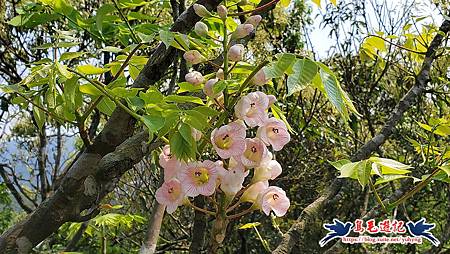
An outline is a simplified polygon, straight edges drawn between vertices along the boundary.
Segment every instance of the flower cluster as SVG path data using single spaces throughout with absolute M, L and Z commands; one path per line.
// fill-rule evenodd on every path
M 283 216 L 291 204 L 284 190 L 275 186 L 269 186 L 269 180 L 273 180 L 282 173 L 282 167 L 273 157 L 272 151 L 280 151 L 290 140 L 290 135 L 284 122 L 274 117 L 269 116 L 269 109 L 276 100 L 275 96 L 256 91 L 240 97 L 234 105 L 224 105 L 230 107 L 234 107 L 234 116 L 228 117 L 230 123 L 212 130 L 209 142 L 220 159 L 216 160 L 192 161 L 182 161 L 178 159 L 171 153 L 169 144 L 165 146 L 159 158 L 159 164 L 164 170 L 164 183 L 156 192 L 156 198 L 159 203 L 165 205 L 167 213 L 172 213 L 176 208 L 184 203 L 189 203 L 189 197 L 195 197 L 199 195 L 215 197 L 214 192 L 225 196 L 228 202 L 225 209 L 237 198 L 237 202 L 231 207 L 237 207 L 241 203 L 252 203 L 250 208 L 262 210 L 268 216 L 272 210 L 278 216 Z M 223 93 L 214 91 L 214 86 L 218 82 L 227 78 L 223 67 L 217 71 L 215 78 L 206 80 L 200 72 L 192 71 L 185 76 L 186 81 L 195 86 L 200 86 L 204 83 L 203 92 L 210 98 L 216 102 L 223 101 Z M 231 33 L 231 40 L 239 39 L 251 34 L 261 20 L 261 16 L 257 15 L 248 18 L 246 22 L 237 26 L 236 30 Z M 230 45 L 226 43 L 228 48 L 226 58 L 232 62 L 242 61 L 245 53 L 245 46 L 241 44 Z M 183 55 L 187 62 L 194 65 L 206 60 L 198 50 L 190 50 Z M 262 68 L 255 73 L 249 83 L 258 86 L 263 85 L 268 82 Z M 208 26 L 200 21 L 195 26 L 195 32 L 200 36 L 209 36 Z M 209 17 L 214 16 L 207 9 L 200 5 L 194 5 L 195 12 L 202 17 Z M 227 9 L 222 5 L 217 8 L 218 16 L 225 22 L 228 14 Z M 195 140 L 200 141 L 202 134 L 198 130 L 192 129 L 192 134 Z M 256 136 L 250 138 L 247 133 L 254 133 L 250 129 L 256 127 Z M 250 175 L 251 179 L 245 180 Z
M 235 106 L 235 112 L 236 120 L 212 131 L 210 142 L 221 160 L 215 161 L 208 160 L 184 162 L 179 160 L 171 154 L 169 145 L 165 146 L 159 158 L 159 162 L 164 171 L 164 184 L 156 191 L 156 197 L 158 202 L 167 206 L 167 212 L 171 213 L 181 204 L 186 197 L 194 197 L 198 195 L 210 196 L 218 189 L 231 199 L 240 191 L 244 189 L 243 184 L 251 169 L 253 170 L 252 179 L 240 198 L 241 202 L 251 202 L 255 207 L 260 209 L 269 216 L 271 209 L 278 216 L 283 216 L 289 207 L 290 203 L 284 191 L 276 186 L 269 186 L 268 181 L 277 178 L 282 172 L 281 165 L 274 159 L 267 146 L 271 146 L 274 151 L 280 151 L 290 140 L 290 135 L 284 123 L 276 118 L 268 116 L 268 108 L 275 100 L 262 92 L 252 92 L 242 97 Z M 247 137 L 247 128 L 257 127 L 256 137 Z

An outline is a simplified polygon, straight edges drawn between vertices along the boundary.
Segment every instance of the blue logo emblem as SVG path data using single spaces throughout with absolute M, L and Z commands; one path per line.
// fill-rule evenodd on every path
M 329 231 L 330 231 L 326 236 L 319 241 L 319 245 L 322 247 L 324 246 L 330 241 L 336 238 L 341 238 L 346 236 L 350 233 L 352 228 L 353 228 L 353 224 L 352 222 L 348 222 L 344 223 L 337 219 L 333 219 L 334 224 L 324 224 L 323 227 Z
M 438 246 L 441 242 L 435 237 L 433 235 L 429 230 L 433 229 L 435 226 L 434 222 L 430 224 L 426 223 L 426 219 L 422 217 L 422 219 L 415 223 L 414 223 L 410 221 L 406 223 L 406 225 L 410 234 L 416 237 L 420 237 L 426 239 L 431 242 L 434 246 Z

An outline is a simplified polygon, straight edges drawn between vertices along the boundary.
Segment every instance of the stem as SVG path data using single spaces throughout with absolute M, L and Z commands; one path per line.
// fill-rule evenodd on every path
M 133 40 L 135 43 L 139 43 L 140 42 L 138 38 L 134 32 L 130 24 L 129 23 L 127 18 L 126 18 L 121 10 L 118 5 L 116 1 L 117 0 L 113 0 L 113 3 L 116 9 L 118 10 L 119 14 L 124 22 L 126 23 L 126 25 L 132 36 L 131 36 Z
M 245 15 L 247 14 L 261 11 L 273 5 L 275 5 L 281 0 L 272 0 L 272 1 L 268 3 L 256 8 L 252 10 L 240 12 L 236 13 L 228 14 L 228 16 L 240 16 Z
M 402 203 L 406 200 L 411 197 L 420 190 L 428 184 L 432 179 L 441 169 L 439 168 L 437 168 L 423 181 L 410 191 L 406 193 L 396 201 L 389 205 L 387 206 L 391 209 Z
M 188 200 L 188 205 L 192 207 L 192 208 L 196 210 L 204 213 L 208 215 L 215 216 L 216 216 L 216 213 L 213 212 L 202 208 L 196 206 L 189 201 Z
M 29 99 L 25 96 L 18 92 L 15 93 L 24 99 L 29 103 L 43 111 L 47 114 L 55 118 L 56 119 L 62 120 L 62 121 L 70 123 L 76 125 L 77 123 L 63 118 L 55 114 L 40 106 L 35 103 L 31 100 Z
M 228 54 L 228 33 L 226 25 L 226 20 L 223 20 L 224 31 L 224 35 L 222 43 L 223 45 L 223 54 L 224 62 L 223 60 L 224 65 L 223 69 L 224 75 L 224 80 L 227 80 L 228 78 Z M 227 105 L 228 103 L 228 99 L 229 95 L 228 92 L 228 88 L 226 87 L 224 91 L 224 104 Z
M 373 191 L 377 201 L 380 205 L 385 214 L 388 214 L 388 212 L 385 206 L 376 189 L 373 183 L 371 178 L 369 176 L 369 185 L 372 191 Z
M 269 251 L 267 252 L 271 253 L 270 247 L 268 245 L 267 241 L 264 240 L 260 234 L 256 226 L 253 226 L 253 227 L 255 230 L 262 244 L 266 251 Z
M 239 213 L 232 215 L 228 216 L 228 219 L 233 220 L 233 219 L 237 219 L 249 213 L 255 211 L 253 210 L 257 210 L 257 208 L 252 205 L 251 207 Z
M 132 57 L 143 44 L 144 43 L 139 43 L 130 53 L 125 60 L 121 66 L 119 70 L 109 83 L 111 83 L 115 81 L 121 74 L 124 70 L 128 64 Z M 81 118 L 82 121 L 85 121 L 90 114 L 97 106 L 100 103 L 104 96 L 102 95 L 100 95 L 89 107 L 86 112 L 85 112 Z
M 85 75 L 80 73 L 75 70 L 68 68 L 68 70 L 76 74 L 86 80 L 101 92 L 107 97 L 113 101 L 114 103 L 136 119 L 142 122 L 141 118 L 143 118 L 135 112 L 131 110 L 117 99 L 117 98 L 109 93 L 103 86 L 100 82 L 92 80 Z

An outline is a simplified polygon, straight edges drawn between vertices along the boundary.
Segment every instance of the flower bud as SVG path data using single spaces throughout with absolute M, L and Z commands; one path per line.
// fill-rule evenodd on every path
M 252 84 L 259 86 L 261 86 L 267 83 L 268 81 L 268 80 L 265 75 L 264 70 L 265 69 L 261 69 L 255 74 L 251 81 Z
M 192 136 L 193 137 L 195 141 L 199 141 L 202 137 L 202 132 L 201 132 L 198 130 L 194 128 L 191 128 L 191 132 Z
M 204 23 L 200 21 L 196 23 L 194 27 L 194 31 L 200 36 L 202 36 L 206 37 L 208 34 L 208 26 Z
M 237 62 L 242 60 L 245 49 L 244 45 L 240 44 L 235 44 L 229 49 L 228 56 L 229 60 L 233 62 Z
M 195 4 L 193 5 L 194 11 L 198 16 L 205 18 L 210 17 L 212 16 L 210 12 L 202 5 L 198 4 Z
M 186 61 L 191 64 L 197 64 L 203 61 L 204 61 L 204 57 L 201 55 L 199 51 L 195 50 L 192 50 L 185 52 L 183 56 Z
M 243 38 L 247 36 L 254 30 L 254 26 L 251 24 L 239 24 L 236 29 L 233 33 L 231 37 L 233 38 L 231 39 L 239 39 Z
M 273 95 L 268 95 L 269 101 L 269 106 L 272 106 L 277 100 L 275 96 Z
M 191 84 L 194 85 L 199 85 L 204 82 L 204 78 L 200 72 L 194 71 L 185 75 L 185 80 Z
M 212 79 L 208 80 L 204 86 L 203 91 L 206 95 L 212 98 L 216 98 L 220 96 L 222 93 L 222 92 L 214 94 L 213 90 L 213 86 L 218 82 L 218 79 L 216 78 L 214 79 Z
M 246 20 L 244 24 L 251 24 L 256 28 L 262 19 L 263 18 L 259 15 L 254 15 L 252 16 L 251 16 Z
M 217 12 L 219 16 L 222 20 L 225 20 L 227 17 L 228 11 L 227 13 L 227 8 L 223 5 L 219 5 L 217 8 Z
M 216 78 L 220 80 L 224 80 L 224 73 L 223 69 L 219 69 L 216 74 Z

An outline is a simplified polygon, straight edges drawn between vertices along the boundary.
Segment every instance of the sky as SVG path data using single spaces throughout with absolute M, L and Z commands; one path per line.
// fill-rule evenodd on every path
M 313 18 L 314 22 L 312 29 L 311 37 L 310 37 L 313 47 L 319 58 L 325 58 L 328 54 L 329 49 L 335 44 L 335 39 L 328 36 L 330 31 L 329 27 L 325 28 L 319 26 L 323 18 L 321 14 L 325 11 L 325 4 L 329 4 L 329 0 L 322 0 L 322 8 L 319 8 L 317 5 L 313 4 L 313 9 L 311 17 Z M 443 19 L 430 0 L 376 0 L 379 3 L 387 2 L 389 9 L 393 9 L 398 15 L 398 11 L 406 2 L 410 3 L 414 1 L 414 7 L 412 12 L 419 17 L 424 16 L 428 16 L 428 17 L 417 23 L 419 31 L 422 25 L 433 23 L 438 26 L 442 23 Z M 369 4 L 366 4 L 367 8 L 368 18 L 369 23 L 375 24 L 376 19 L 374 10 L 370 6 Z

